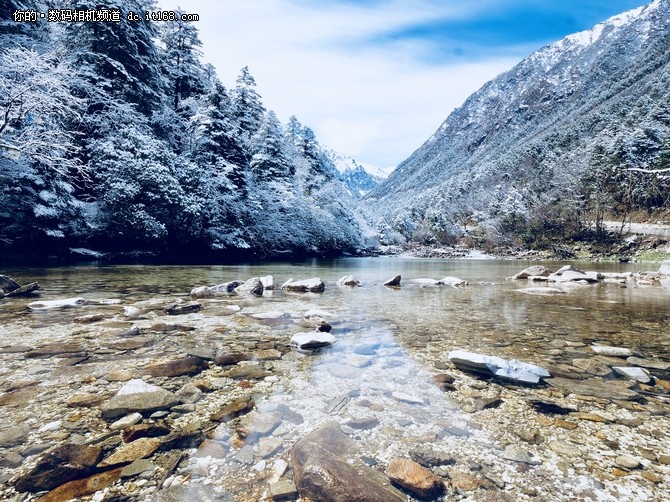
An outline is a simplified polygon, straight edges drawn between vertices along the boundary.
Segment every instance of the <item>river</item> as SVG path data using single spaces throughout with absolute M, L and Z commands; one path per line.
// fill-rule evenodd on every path
M 190 409 L 173 412 L 167 419 L 175 427 L 206 416 L 230 400 L 254 397 L 255 409 L 242 426 L 254 431 L 254 415 L 261 422 L 284 409 L 284 415 L 274 430 L 237 438 L 237 423 L 219 425 L 212 437 L 223 445 L 221 454 L 194 455 L 193 451 L 157 491 L 161 460 L 156 458 L 157 474 L 115 485 L 111 492 L 142 498 L 186 487 L 194 500 L 216 497 L 233 500 L 268 500 L 270 483 L 290 476 L 290 448 L 301 437 L 329 421 L 337 421 L 358 443 L 368 464 L 381 470 L 394 456 L 405 456 L 430 444 L 436 452 L 452 455 L 455 463 L 434 467 L 458 497 L 468 493 L 457 480 L 475 476 L 478 491 L 511 492 L 518 501 L 530 496 L 553 501 L 556 489 L 566 492 L 565 500 L 595 492 L 598 500 L 616 500 L 626 493 L 648 501 L 668 489 L 667 480 L 660 484 L 632 476 L 598 476 L 604 461 L 613 460 L 589 442 L 596 423 L 586 419 L 572 435 L 552 424 L 542 447 L 522 443 L 543 465 L 530 473 L 499 458 L 516 426 L 526 424 L 530 430 L 543 423 L 521 404 L 531 391 L 481 379 L 453 368 L 446 355 L 456 348 L 520 360 L 565 372 L 576 359 L 593 359 L 588 347 L 597 344 L 629 348 L 636 355 L 652 360 L 670 361 L 670 288 L 666 283 L 637 281 L 563 287 L 564 294 L 552 296 L 521 294 L 518 290 L 530 284 L 509 278 L 530 264 L 522 261 L 424 259 L 376 257 L 227 266 L 157 266 L 89 265 L 47 268 L 14 268 L 1 271 L 22 283 L 40 282 L 39 298 L 0 299 L 0 350 L 4 396 L 16 395 L 11 383 L 30 382 L 25 399 L 6 399 L 0 410 L 0 434 L 23 421 L 30 425 L 28 440 L 49 446 L 64 441 L 84 441 L 103 433 L 107 427 L 94 406 L 83 410 L 67 404 L 75 393 L 113 395 L 125 381 L 108 375 L 124 371 L 136 378 L 142 376 L 142 366 L 186 354 L 245 352 L 268 373 L 248 387 L 232 380 L 213 365 L 198 377 L 210 380 L 208 392 Z M 187 301 L 191 288 L 270 274 L 278 285 L 290 278 L 320 277 L 327 285 L 324 293 L 288 294 L 278 290 L 266 291 L 262 298 L 230 296 L 203 301 L 200 313 L 166 317 L 160 310 L 172 302 Z M 291 335 L 305 330 L 301 317 L 309 310 L 327 311 L 337 342 L 332 346 L 309 356 L 287 349 Z M 570 263 L 580 269 L 624 273 L 658 269 L 656 264 Z M 71 309 L 32 311 L 25 306 L 31 301 L 69 298 L 82 296 L 89 304 Z M 29 350 L 50 344 L 77 341 L 81 350 L 52 357 L 28 358 Z M 563 467 L 561 455 L 545 447 L 555 439 L 583 444 L 583 453 Z M 427 286 L 414 279 L 453 276 L 469 281 L 467 287 Z M 188 376 L 144 378 L 174 392 L 186 384 Z M 457 392 L 443 392 L 434 383 L 434 375 L 446 372 L 456 378 Z M 617 416 L 622 405 L 592 397 L 586 405 Z M 166 333 L 155 330 L 158 321 L 176 322 L 196 329 L 188 332 Z M 140 344 L 119 345 L 119 334 L 134 326 L 141 328 Z M 340 287 L 334 283 L 344 274 L 354 274 L 361 282 L 361 288 Z M 503 405 L 471 409 L 473 400 L 502 398 Z M 0 478 L 11 495 L 14 470 L 0 467 Z M 543 388 L 532 395 L 570 399 L 568 393 Z M 659 428 L 668 424 L 663 413 L 647 413 L 643 415 Z M 403 275 L 401 288 L 385 288 L 382 283 L 397 274 Z M 123 315 L 123 307 L 136 307 L 142 314 L 134 320 Z M 74 322 L 86 314 L 103 314 L 97 323 Z M 667 390 L 653 397 L 654 406 L 666 406 Z M 275 319 L 258 319 L 252 315 L 266 312 L 284 313 Z M 664 474 L 657 458 L 644 469 Z M 634 436 L 620 448 L 630 449 L 644 440 Z M 24 457 L 26 445 L 14 445 L 12 449 Z M 616 419 L 610 420 L 613 430 L 600 433 L 615 436 Z M 36 459 L 28 455 L 21 467 L 25 469 Z M 270 357 L 263 350 L 278 350 L 281 354 Z M 594 375 L 576 368 L 582 379 Z M 646 440 L 646 450 L 661 448 Z M 564 263 L 544 263 L 555 270 Z M 660 380 L 668 377 L 665 371 L 655 374 Z M 268 444 L 278 448 L 267 455 Z M 119 301 L 101 305 L 100 299 Z M 622 408 L 623 415 L 636 411 Z

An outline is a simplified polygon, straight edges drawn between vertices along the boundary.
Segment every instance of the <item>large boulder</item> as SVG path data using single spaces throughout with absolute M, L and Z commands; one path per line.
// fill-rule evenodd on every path
M 513 279 L 528 279 L 529 277 L 540 276 L 548 276 L 552 273 L 552 271 L 541 265 L 533 265 L 516 274 Z
M 528 384 L 535 384 L 539 383 L 540 378 L 547 378 L 551 376 L 547 370 L 539 366 L 522 362 L 514 359 L 508 360 L 495 356 L 483 355 L 462 350 L 455 350 L 450 352 L 448 356 L 450 360 L 457 368 L 467 371 L 500 378 L 517 383 Z
M 401 275 L 399 274 L 388 280 L 383 283 L 384 286 L 391 287 L 399 287 L 401 282 Z
M 242 284 L 238 286 L 234 289 L 234 292 L 241 295 L 245 295 L 262 296 L 264 288 L 261 280 L 258 276 L 253 278 L 249 279 Z
M 272 275 L 268 275 L 266 276 L 260 277 L 261 282 L 263 286 L 264 290 L 273 290 L 274 288 L 274 279 Z
M 38 492 L 55 488 L 60 485 L 74 479 L 82 478 L 92 473 L 102 454 L 102 448 L 98 446 L 81 445 L 67 443 L 55 447 L 42 454 L 37 463 L 28 473 L 22 475 L 16 480 L 15 489 L 21 492 Z
M 670 260 L 667 260 L 663 262 L 662 263 L 658 273 L 661 277 L 666 276 L 670 276 Z
M 356 287 L 360 285 L 360 282 L 355 276 L 351 275 L 346 275 L 342 277 L 337 281 L 337 285 L 340 286 Z
M 325 289 L 325 285 L 323 281 L 319 278 L 313 278 L 297 281 L 295 281 L 291 278 L 283 284 L 281 289 L 285 291 L 292 292 L 315 292 L 322 293 Z
M 20 284 L 15 281 L 9 277 L 4 275 L 0 275 L 0 290 L 4 291 L 4 293 L 9 293 L 20 288 Z
M 127 382 L 119 391 L 116 395 L 100 406 L 103 419 L 115 419 L 133 412 L 148 413 L 168 409 L 175 405 L 179 404 L 180 400 L 175 394 L 160 387 L 149 384 L 140 379 L 135 379 Z
M 295 483 L 300 496 L 305 499 L 327 502 L 405 502 L 406 496 L 392 486 L 382 473 L 364 464 L 359 458 L 359 452 L 355 443 L 334 423 L 328 423 L 297 441 L 291 452 Z

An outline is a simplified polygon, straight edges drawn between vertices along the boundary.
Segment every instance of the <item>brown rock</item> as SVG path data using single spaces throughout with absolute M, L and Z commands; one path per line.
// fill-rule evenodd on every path
M 226 354 L 222 354 L 214 358 L 214 364 L 221 366 L 225 366 L 234 365 L 242 361 L 246 361 L 250 359 L 249 355 L 241 353 L 230 353 Z
M 83 324 L 97 322 L 102 320 L 106 318 L 104 314 L 89 314 L 91 315 L 87 315 L 76 317 L 74 320 L 75 323 L 79 323 Z
M 451 481 L 453 487 L 465 491 L 473 491 L 480 487 L 480 481 L 478 477 L 472 474 L 460 470 L 456 470 L 450 473 Z
M 53 448 L 47 451 L 42 455 L 33 469 L 18 478 L 15 484 L 17 490 L 23 492 L 36 492 L 53 489 L 69 481 L 89 475 L 94 469 L 102 453 L 102 449 L 97 446 L 80 445 L 67 443 Z
M 576 423 L 559 419 L 555 419 L 554 425 L 568 430 L 573 430 L 579 426 Z
M 122 468 L 116 469 L 96 474 L 87 478 L 68 482 L 51 491 L 39 500 L 39 502 L 64 502 L 73 499 L 77 499 L 94 493 L 105 488 L 118 480 L 121 474 Z
M 392 482 L 400 486 L 418 498 L 430 500 L 441 494 L 444 490 L 444 485 L 440 478 L 428 469 L 409 459 L 396 457 L 391 460 L 386 470 L 386 474 Z
M 76 394 L 71 396 L 67 404 L 71 407 L 88 407 L 97 406 L 110 396 L 102 394 Z
M 144 374 L 146 374 L 157 377 L 173 377 L 185 375 L 192 375 L 200 373 L 209 367 L 206 361 L 196 357 L 189 356 L 166 362 L 149 364 L 142 370 Z
M 387 478 L 381 473 L 367 466 L 360 461 L 356 445 L 335 423 L 328 423 L 299 440 L 292 449 L 292 464 L 294 471 L 294 479 L 300 496 L 321 502 L 404 502 L 407 497 L 391 486 Z
M 204 458 L 208 456 L 215 459 L 223 459 L 227 457 L 227 452 L 225 446 L 219 441 L 207 439 L 201 443 L 194 455 L 196 457 Z
M 597 376 L 605 376 L 610 374 L 611 370 L 609 367 L 595 359 L 589 358 L 576 358 L 572 360 L 572 365 L 587 372 Z
M 122 440 L 127 443 L 133 442 L 141 438 L 150 438 L 166 436 L 172 431 L 168 427 L 161 425 L 150 423 L 144 424 L 137 424 L 127 428 L 122 431 Z
M 67 354 L 83 352 L 84 348 L 79 343 L 73 342 L 67 342 L 63 343 L 55 342 L 34 349 L 24 354 L 26 358 L 39 358 L 56 356 L 62 354 Z
M 258 365 L 246 365 L 242 366 L 237 366 L 232 368 L 225 373 L 226 377 L 234 379 L 248 379 L 257 380 L 262 379 L 271 374 L 269 371 L 265 370 L 262 366 Z
M 120 465 L 128 464 L 138 459 L 148 457 L 156 451 L 161 443 L 160 438 L 141 438 L 120 447 L 113 453 L 98 464 L 98 468 L 103 468 Z
M 251 399 L 246 399 L 233 402 L 225 406 L 221 409 L 213 414 L 210 418 L 212 421 L 221 422 L 227 422 L 237 417 L 245 414 L 251 411 L 254 406 L 254 401 Z

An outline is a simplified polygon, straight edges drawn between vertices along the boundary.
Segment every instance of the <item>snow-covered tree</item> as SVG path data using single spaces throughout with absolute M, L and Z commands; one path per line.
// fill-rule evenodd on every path
M 262 124 L 265 112 L 265 108 L 262 103 L 260 96 L 255 89 L 256 83 L 247 66 L 244 66 L 241 70 L 236 82 L 236 86 L 233 92 L 233 114 L 238 131 L 238 136 L 245 146 L 257 132 Z
M 253 176 L 257 179 L 262 181 L 275 180 L 292 176 L 295 172 L 295 167 L 287 157 L 286 148 L 282 133 L 282 128 L 281 124 L 273 111 L 268 111 L 259 129 L 250 141 L 250 152 L 252 156 L 250 163 L 250 169 Z

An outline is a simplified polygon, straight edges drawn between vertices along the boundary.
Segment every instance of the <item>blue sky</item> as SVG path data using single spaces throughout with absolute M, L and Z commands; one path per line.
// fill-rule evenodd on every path
M 480 0 L 476 2 L 465 0 L 218 0 L 159 0 L 161 9 L 174 9 L 180 4 L 185 11 L 201 15 L 197 25 L 203 45 L 204 60 L 214 65 L 224 85 L 233 87 L 239 68 L 248 65 L 267 107 L 276 111 L 282 122 L 292 115 L 313 129 L 321 142 L 360 161 L 382 167 L 393 167 L 406 158 L 434 132 L 449 113 L 486 82 L 506 70 L 534 51 L 571 33 L 588 29 L 612 16 L 648 3 L 634 0 Z

